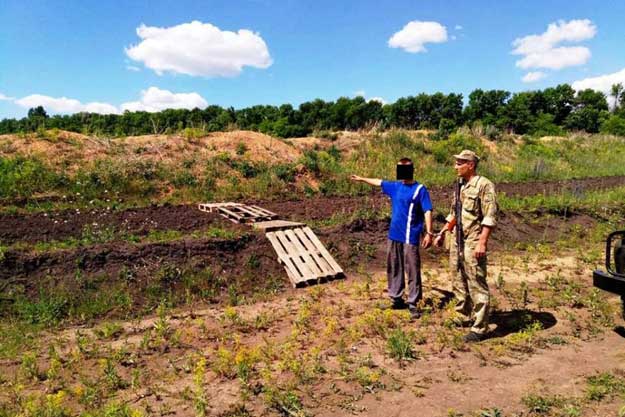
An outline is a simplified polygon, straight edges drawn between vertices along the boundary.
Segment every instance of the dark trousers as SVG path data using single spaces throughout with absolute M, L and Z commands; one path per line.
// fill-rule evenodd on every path
M 388 295 L 394 301 L 398 302 L 402 300 L 405 287 L 404 273 L 406 275 L 408 283 L 408 296 L 407 303 L 413 307 L 422 299 L 422 284 L 420 268 L 420 261 L 419 246 L 395 241 L 389 239 L 387 254 L 387 265 Z

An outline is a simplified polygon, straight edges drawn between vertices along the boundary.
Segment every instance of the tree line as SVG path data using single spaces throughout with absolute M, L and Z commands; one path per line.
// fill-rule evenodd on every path
M 23 119 L 3 119 L 0 123 L 0 134 L 32 132 L 42 129 L 58 129 L 90 134 L 117 136 L 176 133 L 189 129 L 200 132 L 224 131 L 230 129 L 253 130 L 279 137 L 297 137 L 329 131 L 352 130 L 374 127 L 382 128 L 435 129 L 444 136 L 462 125 L 473 126 L 480 122 L 488 136 L 495 136 L 503 132 L 537 135 L 558 135 L 567 130 L 582 130 L 590 133 L 603 132 L 625 136 L 625 95 L 621 84 L 614 85 L 611 92 L 615 105 L 609 110 L 606 94 L 590 89 L 575 91 L 568 83 L 542 90 L 513 93 L 503 90 L 473 90 L 465 107 L 462 94 L 425 93 L 401 98 L 390 104 L 358 97 L 352 98 L 342 97 L 334 101 L 315 100 L 303 103 L 297 109 L 288 103 L 280 106 L 258 105 L 236 110 L 213 105 L 200 109 L 169 109 L 154 113 L 141 111 L 107 115 L 88 113 L 49 116 L 43 107 L 31 108 Z

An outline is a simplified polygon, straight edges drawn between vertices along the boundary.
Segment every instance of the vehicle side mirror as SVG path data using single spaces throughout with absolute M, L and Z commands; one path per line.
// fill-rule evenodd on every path
M 609 234 L 606 244 L 606 268 L 611 273 L 618 276 L 625 277 L 625 231 L 620 231 Z

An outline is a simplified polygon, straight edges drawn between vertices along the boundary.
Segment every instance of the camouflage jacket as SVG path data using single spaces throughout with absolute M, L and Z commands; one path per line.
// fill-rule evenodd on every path
M 479 175 L 474 175 L 466 184 L 462 186 L 461 192 L 462 212 L 462 224 L 465 240 L 465 242 L 477 242 L 483 226 L 495 227 L 497 223 L 497 213 L 498 209 L 496 199 L 496 194 L 494 185 L 491 181 L 484 177 Z M 453 197 L 450 212 L 446 219 L 447 221 L 451 221 L 454 217 L 455 197 Z

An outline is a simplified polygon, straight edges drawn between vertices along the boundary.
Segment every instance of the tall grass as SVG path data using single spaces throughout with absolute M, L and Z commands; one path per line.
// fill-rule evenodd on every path
M 67 200 L 82 203 L 132 201 L 136 204 L 158 201 L 180 202 L 250 198 L 275 199 L 309 196 L 314 194 L 346 195 L 370 192 L 370 187 L 349 181 L 349 175 L 353 173 L 368 177 L 394 179 L 396 161 L 407 156 L 415 162 L 415 179 L 428 185 L 445 185 L 454 181 L 453 155 L 466 148 L 474 150 L 483 157 L 478 170 L 495 182 L 522 182 L 536 180 L 554 180 L 615 175 L 625 175 L 625 139 L 606 135 L 580 135 L 548 140 L 525 137 L 504 137 L 497 141 L 486 143 L 472 135 L 470 130 L 462 129 L 445 139 L 429 139 L 413 132 L 399 130 L 366 135 L 352 151 L 342 153 L 335 147 L 305 151 L 298 161 L 271 164 L 250 160 L 247 154 L 239 155 L 196 156 L 191 160 L 180 163 L 128 158 L 108 154 L 91 161 L 77 161 L 70 172 L 57 161 L 45 161 L 42 157 L 21 155 L 0 158 L 0 197 L 5 203 L 44 194 L 65 196 Z

